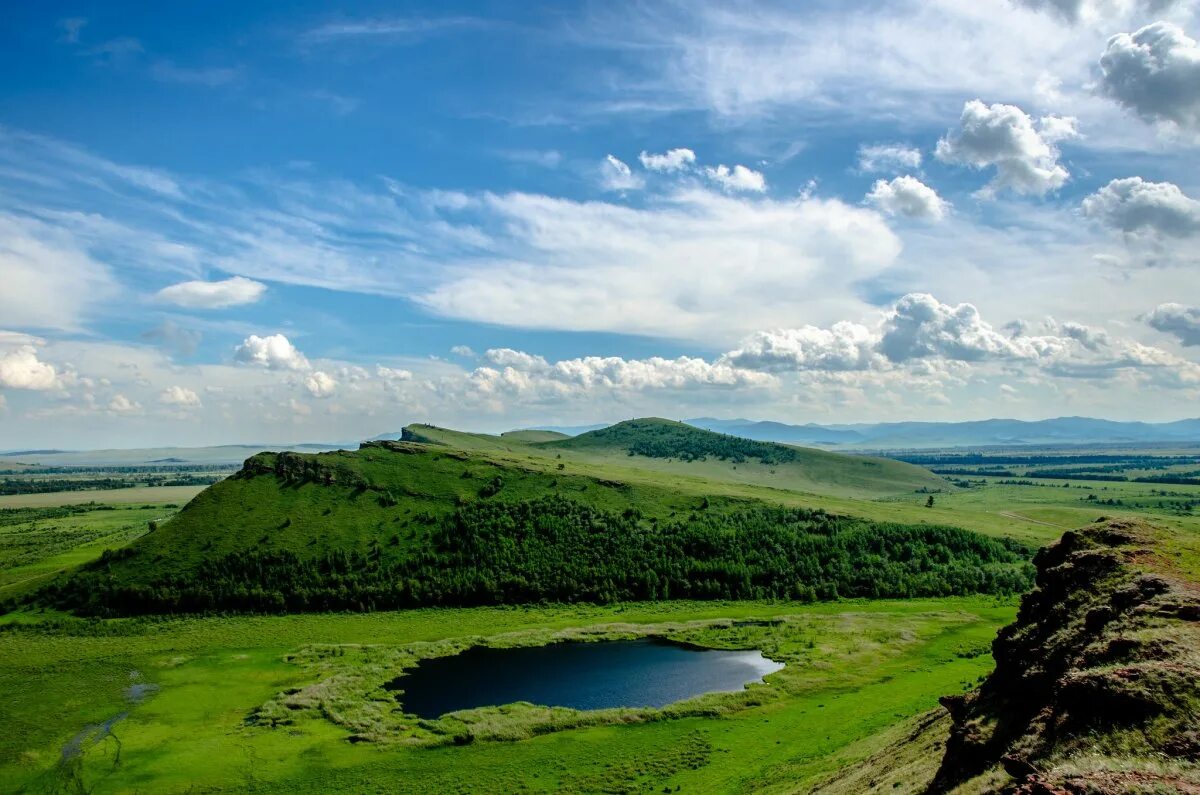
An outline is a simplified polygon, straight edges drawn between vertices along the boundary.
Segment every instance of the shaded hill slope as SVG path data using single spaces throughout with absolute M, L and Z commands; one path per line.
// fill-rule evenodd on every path
M 674 598 L 789 598 L 807 600 L 848 596 L 895 597 L 1020 591 L 1029 583 L 1028 553 L 1022 546 L 951 527 L 881 523 L 748 499 L 714 496 L 518 465 L 435 444 L 372 441 L 357 451 L 315 455 L 264 453 L 250 458 L 238 474 L 209 488 L 164 525 L 44 592 L 43 600 L 64 608 L 101 615 L 210 610 L 317 610 L 562 601 L 596 601 Z

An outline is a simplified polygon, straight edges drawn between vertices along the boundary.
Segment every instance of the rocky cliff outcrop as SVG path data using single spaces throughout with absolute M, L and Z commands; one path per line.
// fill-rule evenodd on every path
M 329 485 L 337 484 L 353 488 L 366 488 L 369 484 L 364 477 L 349 466 L 339 462 L 332 456 L 314 456 L 287 452 L 277 453 L 260 453 L 246 460 L 241 470 L 232 477 L 239 478 L 248 478 L 271 473 L 284 484 L 294 486 L 310 483 Z
M 996 671 L 974 692 L 941 700 L 953 721 L 943 760 L 930 791 L 1050 793 L 1200 792 L 1200 592 L 1161 558 L 1157 530 L 1133 521 L 1107 521 L 1065 534 L 1059 542 L 1038 552 L 1036 588 L 1023 599 L 1016 622 L 1002 630 L 993 643 Z

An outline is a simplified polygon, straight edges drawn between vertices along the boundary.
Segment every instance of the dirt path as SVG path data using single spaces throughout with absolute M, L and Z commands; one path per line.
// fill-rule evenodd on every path
M 1033 519 L 1014 512 L 1001 511 L 998 515 L 1008 518 L 1028 522 L 1033 524 L 1051 527 L 1064 530 L 1071 529 L 1067 526 Z

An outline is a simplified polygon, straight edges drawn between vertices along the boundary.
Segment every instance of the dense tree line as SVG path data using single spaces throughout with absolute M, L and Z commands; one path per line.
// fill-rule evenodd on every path
M 184 474 L 175 476 L 155 475 L 138 478 L 46 478 L 36 477 L 14 478 L 0 478 L 0 495 L 34 494 L 72 491 L 103 490 L 144 487 L 209 485 L 221 479 L 222 475 L 205 475 Z
M 749 460 L 756 460 L 768 465 L 795 461 L 798 451 L 785 446 L 707 431 L 679 424 L 631 421 L 587 434 L 588 438 L 599 440 L 609 438 L 626 448 L 630 454 L 656 458 L 669 458 L 688 461 L 712 458 L 739 463 Z
M 878 524 L 808 510 L 762 507 L 723 512 L 700 510 L 679 521 L 655 522 L 630 509 L 620 513 L 597 509 L 558 496 L 513 503 L 490 501 L 470 504 L 435 522 L 422 546 L 401 559 L 388 558 L 386 545 L 374 542 L 364 551 L 339 551 L 306 558 L 287 551 L 245 552 L 206 561 L 188 572 L 131 585 L 118 575 L 132 548 L 110 555 L 46 594 L 58 606 L 101 615 L 222 610 L 249 611 L 364 610 L 419 606 L 554 602 L 610 602 L 619 600 L 784 598 L 809 601 L 853 597 L 906 597 L 1021 592 L 1032 584 L 1028 550 L 1014 542 L 991 539 L 959 528 Z

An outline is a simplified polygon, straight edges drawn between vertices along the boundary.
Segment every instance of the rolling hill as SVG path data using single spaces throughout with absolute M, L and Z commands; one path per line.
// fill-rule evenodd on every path
M 550 458 L 609 468 L 644 470 L 666 476 L 683 476 L 727 483 L 749 484 L 825 496 L 876 499 L 923 491 L 953 491 L 953 487 L 942 478 L 921 467 L 884 458 L 842 454 L 794 446 L 760 442 L 699 429 L 686 424 L 658 418 L 642 418 L 574 436 L 534 441 L 524 431 L 496 436 L 458 432 L 426 425 L 414 425 L 404 429 L 405 440 L 440 444 L 464 450 L 500 452 L 532 458 Z
M 367 442 L 358 450 L 317 454 L 263 453 L 250 458 L 239 473 L 205 490 L 175 516 L 131 544 L 41 592 L 41 601 L 85 613 L 102 615 L 219 610 L 279 611 L 676 598 L 788 598 L 806 600 L 851 596 L 887 597 L 1014 592 L 1028 586 L 1028 552 L 1018 544 L 951 527 L 874 521 L 791 504 L 784 489 L 763 489 L 760 499 L 696 475 L 678 479 L 657 471 L 595 463 L 635 460 L 723 473 L 723 467 L 812 467 L 814 461 L 863 467 L 863 482 L 896 486 L 895 476 L 881 481 L 869 462 L 776 445 L 758 445 L 655 419 L 615 425 L 609 434 L 531 442 L 422 427 L 406 429 L 408 440 Z M 937 482 L 917 467 L 896 466 L 921 482 Z M 658 457 L 683 450 L 695 460 Z

